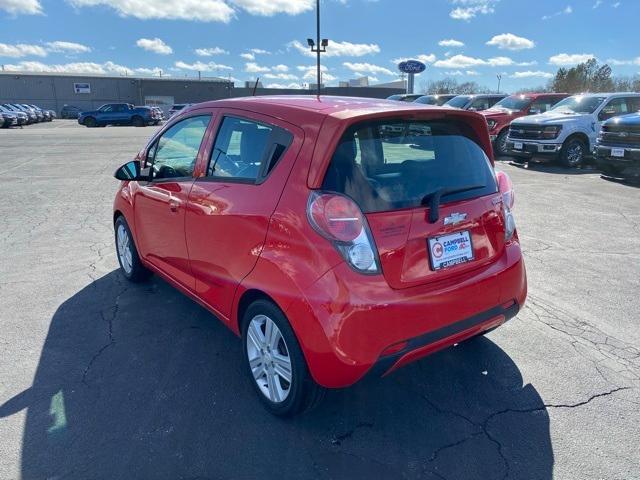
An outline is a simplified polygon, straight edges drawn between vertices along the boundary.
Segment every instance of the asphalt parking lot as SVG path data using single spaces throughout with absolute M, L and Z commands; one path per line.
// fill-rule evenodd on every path
M 489 335 L 434 355 L 381 380 L 368 380 L 344 391 L 331 391 L 319 409 L 292 420 L 275 419 L 262 408 L 240 366 L 240 342 L 208 313 L 156 277 L 145 284 L 129 285 L 116 269 L 111 206 L 117 183 L 111 176 L 116 167 L 133 157 L 155 128 L 121 127 L 86 129 L 69 120 L 0 132 L 0 248 L 0 479 L 176 479 L 330 478 L 486 479 L 640 479 L 640 188 L 603 180 L 596 171 L 538 167 L 525 170 L 500 161 L 500 166 L 511 175 L 516 189 L 516 219 L 526 258 L 529 283 L 528 303 L 519 316 Z

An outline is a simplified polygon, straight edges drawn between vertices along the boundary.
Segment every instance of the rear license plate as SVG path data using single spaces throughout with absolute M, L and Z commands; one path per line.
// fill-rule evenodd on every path
M 612 148 L 611 151 L 611 156 L 616 157 L 624 157 L 625 155 L 625 150 L 622 148 Z
M 451 234 L 430 238 L 428 240 L 428 246 L 432 269 L 435 271 L 452 266 L 468 262 L 474 259 L 473 250 L 469 231 L 465 230 Z
M 523 143 L 519 142 L 515 142 L 513 145 L 513 148 L 516 150 L 522 150 L 523 148 Z

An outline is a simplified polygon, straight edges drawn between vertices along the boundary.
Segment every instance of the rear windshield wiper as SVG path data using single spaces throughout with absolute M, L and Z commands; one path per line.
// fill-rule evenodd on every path
M 439 205 L 442 197 L 454 194 L 485 188 L 487 185 L 467 185 L 469 186 L 453 187 L 444 187 L 424 195 L 421 201 L 421 205 L 429 204 L 430 211 L 429 216 L 429 223 L 436 223 L 439 219 Z

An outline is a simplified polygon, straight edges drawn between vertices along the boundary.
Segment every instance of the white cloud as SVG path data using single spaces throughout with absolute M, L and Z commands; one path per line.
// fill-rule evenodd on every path
M 68 3 L 75 7 L 84 7 L 103 6 L 112 8 L 120 15 L 124 17 L 134 17 L 145 20 L 150 19 L 188 20 L 204 22 L 220 22 L 227 23 L 237 16 L 238 11 L 242 10 L 252 15 L 269 16 L 282 13 L 292 15 L 296 15 L 313 9 L 315 5 L 314 0 L 185 0 L 171 2 L 166 0 L 67 0 Z M 20 0 L 0 0 L 0 1 L 16 3 Z M 31 2 L 38 0 L 25 0 Z
M 485 66 L 493 67 L 504 66 L 515 66 L 513 65 L 524 66 L 530 65 L 536 62 L 521 62 L 519 63 L 508 57 L 501 56 L 485 59 L 458 54 L 445 59 L 436 61 L 433 66 L 440 68 L 461 69 L 472 67 Z
M 303 86 L 297 83 L 281 84 L 283 83 L 270 83 L 265 85 L 266 88 L 283 89 L 301 89 L 304 87 Z
M 64 41 L 56 41 L 52 42 L 47 42 L 46 44 L 48 52 L 65 53 L 72 54 L 85 53 L 90 52 L 91 48 L 85 45 L 77 43 Z
M 387 68 L 373 64 L 367 63 L 358 63 L 344 62 L 343 65 L 346 68 L 354 72 L 363 73 L 392 75 L 396 75 L 397 74 Z
M 506 33 L 497 35 L 490 39 L 486 44 L 490 46 L 495 46 L 501 49 L 511 50 L 514 51 L 527 49 L 531 49 L 535 47 L 535 43 L 527 38 L 517 36 L 511 33 Z
M 542 71 L 517 71 L 510 76 L 513 78 L 552 78 L 555 76 L 551 73 Z
M 463 47 L 465 44 L 463 42 L 453 39 L 446 39 L 438 42 L 439 46 L 455 48 L 458 47 Z
M 301 65 L 296 67 L 299 72 L 304 72 L 303 79 L 308 80 L 316 81 L 317 75 L 316 66 L 305 66 Z M 328 68 L 324 65 L 321 65 L 322 78 L 323 82 L 329 82 L 333 81 L 338 78 L 328 72 Z
M 454 70 L 456 71 L 448 71 L 444 72 L 445 75 L 450 76 L 462 76 L 463 74 L 463 72 L 459 70 Z
M 242 58 L 249 61 L 255 61 L 255 55 L 252 53 L 244 53 L 240 54 L 241 59 Z
M 471 76 L 476 76 L 480 73 L 474 70 L 466 70 L 466 75 Z
M 297 15 L 311 10 L 315 8 L 315 0 L 230 0 L 232 3 L 253 15 L 266 16 L 272 16 L 276 14 L 283 13 L 291 15 Z
M 254 62 L 246 62 L 244 71 L 250 73 L 261 73 L 270 72 L 271 69 L 269 67 L 261 66 Z
M 219 47 L 214 47 L 210 48 L 199 48 L 195 50 L 196 55 L 201 56 L 207 57 L 217 55 L 229 54 L 229 52 Z
M 153 39 L 142 38 L 136 41 L 136 45 L 143 49 L 157 54 L 166 55 L 172 54 L 173 52 L 172 48 L 157 37 Z
M 182 70 L 203 71 L 229 70 L 233 70 L 233 67 L 213 62 L 204 63 L 202 62 L 197 62 L 189 64 L 183 61 L 176 61 L 174 65 L 177 68 Z
M 228 23 L 235 15 L 234 9 L 223 0 L 182 0 L 178 2 L 171 2 L 164 0 L 67 0 L 68 3 L 75 7 L 83 7 L 102 6 L 113 8 L 120 16 L 138 18 L 143 20 L 154 19 L 183 20 L 189 20 L 205 22 L 221 22 Z
M 345 41 L 344 42 L 330 41 L 323 56 L 328 57 L 348 56 L 357 57 L 380 52 L 380 47 L 376 44 L 356 44 Z M 296 40 L 294 40 L 287 45 L 297 50 L 305 56 L 314 57 L 317 55 L 311 51 L 309 47 Z
M 76 62 L 64 64 L 46 64 L 34 61 L 23 61 L 13 65 L 5 65 L 5 69 L 11 71 L 45 72 L 60 73 L 89 74 L 104 74 L 127 75 L 133 75 L 135 72 L 143 74 L 149 74 L 153 72 L 159 72 L 160 69 L 135 68 L 135 69 L 120 65 L 110 61 L 104 63 L 86 62 Z
M 47 51 L 42 47 L 37 45 L 25 44 L 8 44 L 0 43 L 0 57 L 5 57 L 18 58 L 28 56 L 38 56 L 43 57 L 47 56 Z
M 552 14 L 543 16 L 541 20 L 546 20 L 562 15 L 568 15 L 573 13 L 573 8 L 569 5 L 563 9 Z
M 255 48 L 253 48 L 249 50 L 254 54 L 264 54 L 269 55 L 272 53 L 268 51 L 263 49 Z
M 290 81 L 294 80 L 298 80 L 298 76 L 288 73 L 266 73 L 264 76 L 265 78 L 270 79 L 288 80 Z
M 23 14 L 32 15 L 43 14 L 42 6 L 39 0 L 0 0 L 0 9 L 5 11 L 12 15 L 16 15 Z
M 289 67 L 283 64 L 280 64 L 273 67 L 272 68 L 273 71 L 278 72 L 287 72 L 289 69 Z
M 599 7 L 603 2 L 603 0 L 596 0 L 596 1 L 593 6 L 592 8 L 595 9 Z
M 423 54 L 412 57 L 403 57 L 392 59 L 392 63 L 396 64 L 396 65 L 404 61 L 410 60 L 412 59 L 417 60 L 423 63 L 428 64 L 432 63 L 436 61 L 436 56 L 433 54 Z
M 553 65 L 560 66 L 571 66 L 586 62 L 590 59 L 596 57 L 592 54 L 570 54 L 563 53 L 556 55 L 549 57 L 549 63 Z
M 607 63 L 614 66 L 625 66 L 636 65 L 640 65 L 640 57 L 636 57 L 636 58 L 628 60 L 609 59 L 608 58 Z
M 469 21 L 480 14 L 484 15 L 494 13 L 494 6 L 500 0 L 451 0 L 452 4 L 460 6 L 452 10 L 449 15 L 452 19 Z

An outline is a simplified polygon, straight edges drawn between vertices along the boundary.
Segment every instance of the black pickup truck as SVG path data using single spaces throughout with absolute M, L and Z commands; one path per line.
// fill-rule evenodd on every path
M 599 168 L 604 174 L 616 177 L 640 177 L 640 112 L 622 116 L 610 119 L 603 124 L 596 146 L 596 161 Z

